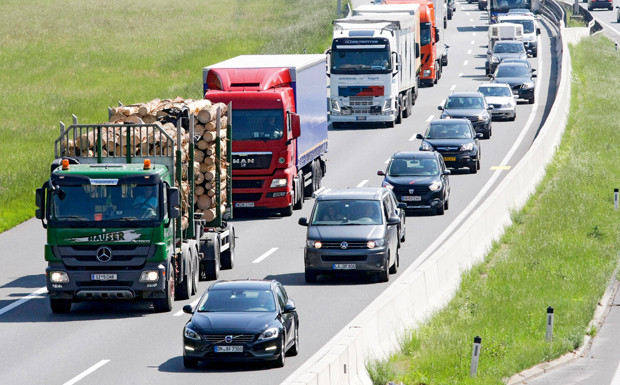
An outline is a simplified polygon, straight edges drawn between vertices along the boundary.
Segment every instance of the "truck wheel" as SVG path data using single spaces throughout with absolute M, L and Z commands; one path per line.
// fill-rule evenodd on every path
M 188 247 L 182 247 L 181 258 L 180 264 L 187 265 L 184 268 L 184 273 L 176 289 L 177 291 L 175 298 L 176 299 L 184 300 L 189 299 L 191 291 L 192 280 L 191 263 L 191 256 Z
M 443 22 L 444 26 L 444 29 L 447 29 L 447 18 L 444 17 L 444 24 Z
M 227 251 L 222 252 L 220 256 L 221 268 L 226 270 L 231 269 L 234 267 L 235 243 L 235 237 L 234 228 L 231 228 L 230 230 L 229 243 L 229 247 Z
M 217 234 L 211 234 L 207 233 L 208 235 L 203 244 L 202 247 L 204 257 L 200 264 L 201 279 L 206 280 L 215 280 L 219 278 L 220 266 L 220 258 L 221 256 L 219 248 L 219 242 L 217 239 Z
M 192 246 L 190 249 L 192 265 L 192 282 L 191 295 L 195 295 L 198 291 L 199 281 L 199 260 L 197 248 Z
M 322 171 L 318 159 L 317 159 L 312 162 L 311 167 L 311 177 L 312 183 L 304 187 L 304 193 L 306 197 L 311 197 L 314 192 L 320 188 L 322 175 L 321 174 Z
M 398 100 L 398 104 L 397 108 L 398 108 L 396 117 L 395 122 L 395 124 L 401 124 L 402 122 L 402 111 L 403 101 L 402 96 L 399 95 Z
M 284 217 L 288 217 L 292 216 L 293 212 L 293 205 L 290 205 L 289 207 L 283 208 L 279 210 L 280 214 Z
M 70 312 L 71 304 L 72 306 L 72 301 L 68 299 L 59 299 L 49 298 L 49 301 L 52 312 L 57 314 L 62 313 L 66 313 Z
M 296 183 L 294 191 L 297 201 L 294 204 L 293 209 L 297 210 L 301 210 L 303 208 L 304 198 L 304 190 L 303 186 L 304 182 L 304 178 L 303 171 L 300 170 L 298 173 L 297 185 Z
M 173 306 L 174 297 L 175 293 L 174 294 L 175 281 L 173 272 L 173 268 L 169 265 L 169 266 L 166 272 L 168 279 L 166 283 L 165 292 L 165 298 L 155 298 L 153 301 L 154 310 L 157 312 L 168 312 L 172 310 Z

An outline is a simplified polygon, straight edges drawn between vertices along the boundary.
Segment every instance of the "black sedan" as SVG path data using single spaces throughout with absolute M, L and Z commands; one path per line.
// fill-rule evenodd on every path
M 466 118 L 471 122 L 476 132 L 483 134 L 483 138 L 488 139 L 492 134 L 491 111 L 493 107 L 488 105 L 484 96 L 479 92 L 454 92 L 437 108 L 442 111 L 440 119 Z
M 441 154 L 447 167 L 455 168 L 468 167 L 471 173 L 476 173 L 480 168 L 480 157 L 481 153 L 478 139 L 483 135 L 475 132 L 470 122 L 466 119 L 432 120 L 431 121 L 424 136 L 419 134 L 415 137 L 422 140 L 420 151 L 436 151 Z
M 202 296 L 195 309 L 190 305 L 183 306 L 183 311 L 193 315 L 183 329 L 183 363 L 186 368 L 195 368 L 200 361 L 270 361 L 277 367 L 284 366 L 286 355 L 297 356 L 299 348 L 298 326 L 299 322 L 294 302 L 289 298 L 283 286 L 276 280 L 237 280 L 233 281 L 219 281 L 212 284 Z
M 495 72 L 491 77 L 494 82 L 508 84 L 511 88 L 514 95 L 521 99 L 527 99 L 530 105 L 535 102 L 535 83 L 533 79 L 538 75 L 532 73 L 530 68 L 528 68 L 525 64 L 517 63 L 502 63 L 497 68 Z
M 450 172 L 445 166 L 442 155 L 437 152 L 420 151 L 418 152 L 399 152 L 393 155 L 389 162 L 386 172 L 379 170 L 378 175 L 384 176 L 383 187 L 391 188 L 398 200 L 406 204 L 406 210 L 431 210 L 442 216 L 449 205 L 448 201 L 450 192 L 449 176 Z

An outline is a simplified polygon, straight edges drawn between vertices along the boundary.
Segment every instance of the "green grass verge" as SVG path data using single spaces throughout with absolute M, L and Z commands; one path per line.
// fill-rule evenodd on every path
M 59 132 L 59 120 L 71 124 L 71 114 L 76 114 L 83 123 L 104 122 L 107 118 L 107 106 L 116 106 L 119 100 L 126 104 L 180 96 L 187 98 L 202 98 L 202 68 L 240 54 L 303 53 L 322 53 L 330 45 L 337 2 L 333 0 L 220 0 L 216 1 L 188 0 L 177 2 L 158 0 L 131 2 L 119 0 L 93 1 L 69 0 L 42 0 L 26 2 L 18 0 L 3 0 L 0 6 L 0 87 L 3 97 L 0 109 L 0 233 L 34 216 L 34 192 L 49 176 L 49 166 L 54 157 L 53 144 Z
M 585 21 L 581 15 L 577 15 L 579 16 L 575 18 L 571 17 L 574 15 L 573 10 L 573 5 L 562 2 L 558 2 L 562 7 L 567 15 L 567 23 L 566 27 L 572 28 L 573 27 L 585 27 L 586 25 Z
M 367 365 L 374 384 L 384 384 L 389 381 L 411 385 L 428 384 L 502 384 L 504 379 L 541 362 L 553 359 L 581 345 L 585 334 L 596 334 L 596 328 L 587 328 L 596 306 L 607 286 L 617 265 L 620 246 L 620 213 L 614 210 L 613 189 L 620 186 L 620 110 L 616 107 L 620 96 L 620 67 L 613 43 L 602 36 L 587 39 L 572 49 L 573 83 L 570 115 L 561 146 L 536 192 L 523 209 L 513 214 L 513 223 L 484 260 L 463 276 L 461 287 L 451 302 L 408 336 L 402 344 L 402 351 L 383 362 L 373 362 Z M 469 378 L 472 345 L 474 336 L 482 337 L 482 349 L 476 378 Z M 549 344 L 545 339 L 547 306 L 555 308 L 553 341 Z

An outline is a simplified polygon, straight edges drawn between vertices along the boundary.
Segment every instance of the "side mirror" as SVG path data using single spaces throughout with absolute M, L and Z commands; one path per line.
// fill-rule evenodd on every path
M 439 105 L 437 108 L 438 110 L 442 110 L 443 112 L 444 108 L 443 105 Z
M 422 134 L 418 133 L 416 136 L 416 140 L 417 139 L 423 140 L 424 138 Z
M 296 307 L 294 302 L 292 299 L 288 299 L 283 309 L 284 314 L 285 313 L 288 313 L 294 311 L 295 311 Z
M 445 169 L 443 173 L 443 175 L 451 175 L 451 171 L 447 169 Z
M 493 78 L 493 74 L 487 74 L 487 77 L 491 78 L 492 80 Z
M 168 195 L 167 199 L 168 203 L 168 214 L 169 218 L 178 218 L 180 215 L 180 195 L 178 187 L 170 187 L 166 190 L 168 191 Z
M 440 41 L 440 31 L 438 27 L 435 27 L 435 41 L 438 42 Z
M 531 72 L 535 72 L 537 70 L 533 68 L 532 67 Z
M 187 305 L 183 306 L 182 310 L 184 311 L 182 312 L 189 314 L 193 314 L 194 310 L 192 306 L 193 305 Z
M 381 170 L 379 170 L 378 172 L 377 170 L 377 175 L 380 176 L 385 176 L 385 172 Z
M 397 225 L 401 223 L 400 217 L 396 216 L 391 216 L 387 221 L 387 225 Z
M 536 74 L 532 74 L 531 76 L 532 78 L 536 78 L 538 76 Z
M 301 217 L 300 219 L 299 217 L 298 224 L 304 226 L 308 226 L 308 221 L 306 217 Z
M 536 28 L 536 34 L 539 35 L 541 34 L 541 32 L 540 28 Z
M 37 188 L 36 191 L 36 196 L 35 201 L 37 209 L 36 208 L 35 215 L 38 220 L 39 219 L 44 219 L 45 215 L 45 197 L 46 189 L 44 188 Z
M 482 138 L 485 136 L 481 133 L 476 133 L 476 138 Z
M 300 137 L 301 133 L 300 126 L 300 117 L 298 114 L 294 113 L 289 113 L 288 115 L 290 120 L 291 128 L 291 137 L 287 139 L 292 139 Z
M 407 204 L 403 202 L 400 202 L 397 204 L 397 208 L 402 209 L 403 209 L 403 210 L 407 208 Z
M 491 111 L 492 110 L 495 108 L 491 105 L 488 105 L 487 110 Z

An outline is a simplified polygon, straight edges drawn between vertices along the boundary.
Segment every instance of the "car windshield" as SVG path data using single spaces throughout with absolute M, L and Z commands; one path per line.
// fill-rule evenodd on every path
M 383 223 L 383 218 L 381 214 L 381 208 L 380 201 L 376 200 L 366 200 L 344 199 L 342 200 L 329 200 L 317 201 L 312 218 L 311 225 L 379 225 Z
M 497 70 L 496 77 L 506 78 L 507 77 L 529 77 L 530 71 L 524 66 L 517 65 L 519 66 L 507 65 L 509 66 L 499 66 Z
M 484 96 L 489 97 L 511 97 L 512 95 L 510 88 L 506 87 L 483 86 L 482 86 L 478 88 L 478 92 L 481 92 Z
M 524 46 L 521 44 L 508 44 L 496 43 L 494 47 L 494 53 L 519 53 L 524 52 Z
M 426 135 L 426 139 L 451 139 L 472 138 L 471 130 L 467 124 L 431 124 Z
M 271 312 L 275 311 L 275 302 L 273 294 L 270 290 L 248 289 L 214 289 L 208 291 L 199 304 L 197 308 L 197 312 Z
M 481 97 L 449 97 L 446 103 L 445 108 L 450 109 L 480 109 L 484 108 L 484 104 Z
M 394 158 L 390 163 L 387 174 L 394 177 L 401 176 L 422 176 L 439 175 L 439 167 L 436 159 L 432 158 L 426 159 L 408 159 Z
M 232 132 L 232 141 L 239 140 L 260 141 L 277 140 L 282 139 L 283 135 L 284 125 L 283 114 L 281 110 L 275 109 L 256 110 L 234 109 L 232 113 L 232 118 L 236 127 Z

